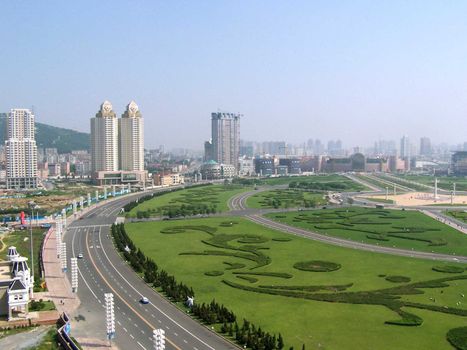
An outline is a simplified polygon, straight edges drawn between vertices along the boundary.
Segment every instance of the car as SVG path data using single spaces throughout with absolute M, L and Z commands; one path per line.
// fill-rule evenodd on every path
M 148 304 L 149 302 L 148 298 L 147 298 L 143 296 L 140 300 L 141 303 L 144 304 Z
M 82 258 L 84 257 L 82 253 L 79 253 L 77 257 L 80 259 L 84 259 Z

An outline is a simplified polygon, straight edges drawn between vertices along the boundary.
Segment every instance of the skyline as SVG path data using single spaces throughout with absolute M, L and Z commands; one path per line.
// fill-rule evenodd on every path
M 122 114 L 129 100 L 135 100 L 145 117 L 147 149 L 161 145 L 201 149 L 210 132 L 210 114 L 218 110 L 242 114 L 242 139 L 255 140 L 260 129 L 263 140 L 285 140 L 295 143 L 305 142 L 308 138 L 326 140 L 342 139 L 346 146 L 367 146 L 379 139 L 399 140 L 404 134 L 415 140 L 427 135 L 435 143 L 462 143 L 466 140 L 463 134 L 467 112 L 467 71 L 463 60 L 467 55 L 467 47 L 462 39 L 467 33 L 467 25 L 464 20 L 467 4 L 460 3 L 442 4 L 421 2 L 380 4 L 362 1 L 354 5 L 347 4 L 298 2 L 293 5 L 275 2 L 235 3 L 135 3 L 113 2 L 69 4 L 48 2 L 39 4 L 28 2 L 2 4 L 4 29 L 0 35 L 4 50 L 11 53 L 0 58 L 5 83 L 0 90 L 0 110 L 6 112 L 13 108 L 34 108 L 37 122 L 89 132 L 88 120 L 95 115 L 96 108 L 105 100 L 111 101 L 117 114 Z

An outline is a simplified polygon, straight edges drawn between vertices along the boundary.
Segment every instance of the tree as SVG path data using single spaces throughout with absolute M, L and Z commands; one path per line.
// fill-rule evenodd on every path
M 277 349 L 281 350 L 282 349 L 284 348 L 284 343 L 283 338 L 280 332 L 278 337 L 277 344 Z

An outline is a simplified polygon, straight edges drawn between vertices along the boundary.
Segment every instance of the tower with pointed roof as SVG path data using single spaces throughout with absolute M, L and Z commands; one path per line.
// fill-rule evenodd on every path
M 119 170 L 118 133 L 118 124 L 116 114 L 113 110 L 112 105 L 109 101 L 104 101 L 101 105 L 99 110 L 94 118 L 91 118 L 91 165 L 93 173 L 100 171 L 115 171 Z
M 142 115 L 137 104 L 132 100 L 127 106 L 125 111 L 122 116 L 118 121 L 119 139 L 119 148 L 120 170 L 127 171 L 144 171 L 144 124 Z

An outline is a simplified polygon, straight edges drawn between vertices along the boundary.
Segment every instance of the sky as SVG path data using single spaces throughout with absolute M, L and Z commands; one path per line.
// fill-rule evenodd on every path
M 104 100 L 110 100 L 119 116 L 131 100 L 136 100 L 145 119 L 145 147 L 152 148 L 159 146 L 202 149 L 204 140 L 210 139 L 210 115 L 217 110 L 244 114 L 241 124 L 241 139 L 258 141 L 279 140 L 300 143 L 310 139 L 342 139 L 344 146 L 369 145 L 378 139 L 398 139 L 405 133 L 415 140 L 422 136 L 430 136 L 433 142 L 461 143 L 467 140 L 467 1 L 311 1 L 276 1 L 272 0 L 204 1 L 49 1 L 0 1 L 0 112 L 15 108 L 34 108 L 37 122 L 89 132 L 90 121 Z

